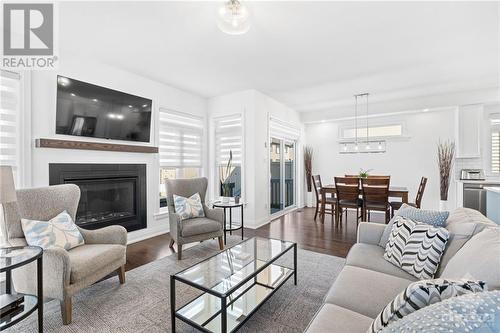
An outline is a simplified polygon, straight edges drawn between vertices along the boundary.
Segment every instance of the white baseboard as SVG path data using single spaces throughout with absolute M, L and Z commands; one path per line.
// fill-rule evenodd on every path
M 169 232 L 169 226 L 167 225 L 161 225 L 156 227 L 135 231 L 129 233 L 128 236 L 127 244 L 131 244 L 147 239 L 157 236 L 165 234 Z

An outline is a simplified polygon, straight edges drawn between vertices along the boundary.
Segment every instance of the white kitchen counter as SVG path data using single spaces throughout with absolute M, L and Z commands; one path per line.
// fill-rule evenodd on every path
M 484 187 L 485 190 L 500 194 L 500 187 Z

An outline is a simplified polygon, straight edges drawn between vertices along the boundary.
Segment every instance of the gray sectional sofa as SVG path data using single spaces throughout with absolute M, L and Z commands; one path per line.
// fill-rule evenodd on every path
M 324 303 L 305 331 L 309 333 L 334 332 L 366 332 L 373 320 L 385 306 L 410 284 L 418 279 L 383 259 L 384 243 L 381 238 L 387 225 L 363 222 L 359 224 L 357 243 L 352 247 L 347 257 L 345 266 L 331 287 L 325 298 Z M 457 272 L 455 268 L 452 276 L 446 276 L 445 267 L 453 257 L 472 237 L 488 227 L 499 228 L 496 224 L 476 211 L 464 208 L 460 208 L 451 213 L 446 223 L 446 227 L 450 233 L 450 237 L 435 278 L 455 278 L 474 277 L 480 280 L 484 278 L 468 271 L 467 265 L 463 265 L 463 272 Z M 491 254 L 482 252 L 477 255 L 488 256 L 492 258 L 499 257 L 495 250 L 490 250 Z M 498 270 L 499 266 L 489 268 Z

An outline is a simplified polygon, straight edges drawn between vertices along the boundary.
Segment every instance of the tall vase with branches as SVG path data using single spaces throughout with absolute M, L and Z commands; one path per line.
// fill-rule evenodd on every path
M 229 158 L 227 164 L 224 166 L 220 166 L 219 169 L 219 176 L 220 184 L 222 192 L 223 200 L 229 201 L 228 200 L 228 199 L 231 195 L 231 189 L 229 181 L 232 171 L 232 161 L 233 157 L 232 150 L 230 150 L 229 153 Z
M 438 164 L 440 176 L 440 210 L 446 210 L 447 208 L 448 193 L 449 189 L 451 173 L 453 166 L 454 157 L 455 149 L 455 143 L 452 141 L 446 141 L 442 142 L 440 141 L 437 147 L 438 159 Z
M 310 146 L 306 146 L 305 145 L 303 155 L 304 153 L 304 167 L 306 180 L 307 190 L 307 206 L 308 206 L 312 205 L 312 170 L 313 148 Z

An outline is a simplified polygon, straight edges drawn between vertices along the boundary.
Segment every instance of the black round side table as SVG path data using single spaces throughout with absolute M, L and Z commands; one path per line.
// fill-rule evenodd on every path
M 6 280 L 6 293 L 0 297 L 23 296 L 22 304 L 20 301 L 19 307 L 0 316 L 0 331 L 12 326 L 21 321 L 27 317 L 36 310 L 38 310 L 38 331 L 43 332 L 43 265 L 42 261 L 43 257 L 43 249 L 39 247 L 30 246 L 20 247 L 8 247 L 0 248 L 0 273 L 5 272 Z M 28 264 L 36 260 L 37 262 L 37 295 L 23 294 L 12 294 L 12 270 Z M 6 305 L 2 303 L 2 306 Z
M 224 212 L 224 244 L 226 244 L 226 232 L 229 231 L 232 236 L 232 232 L 241 229 L 241 238 L 243 241 L 244 235 L 244 207 L 244 203 L 242 202 L 237 203 L 233 202 L 229 202 L 225 203 L 220 201 L 215 201 L 212 205 L 215 209 L 215 207 L 219 208 L 223 208 Z M 241 224 L 235 224 L 233 228 L 232 215 L 232 209 L 241 207 Z M 227 224 L 226 210 L 229 210 L 229 224 Z

